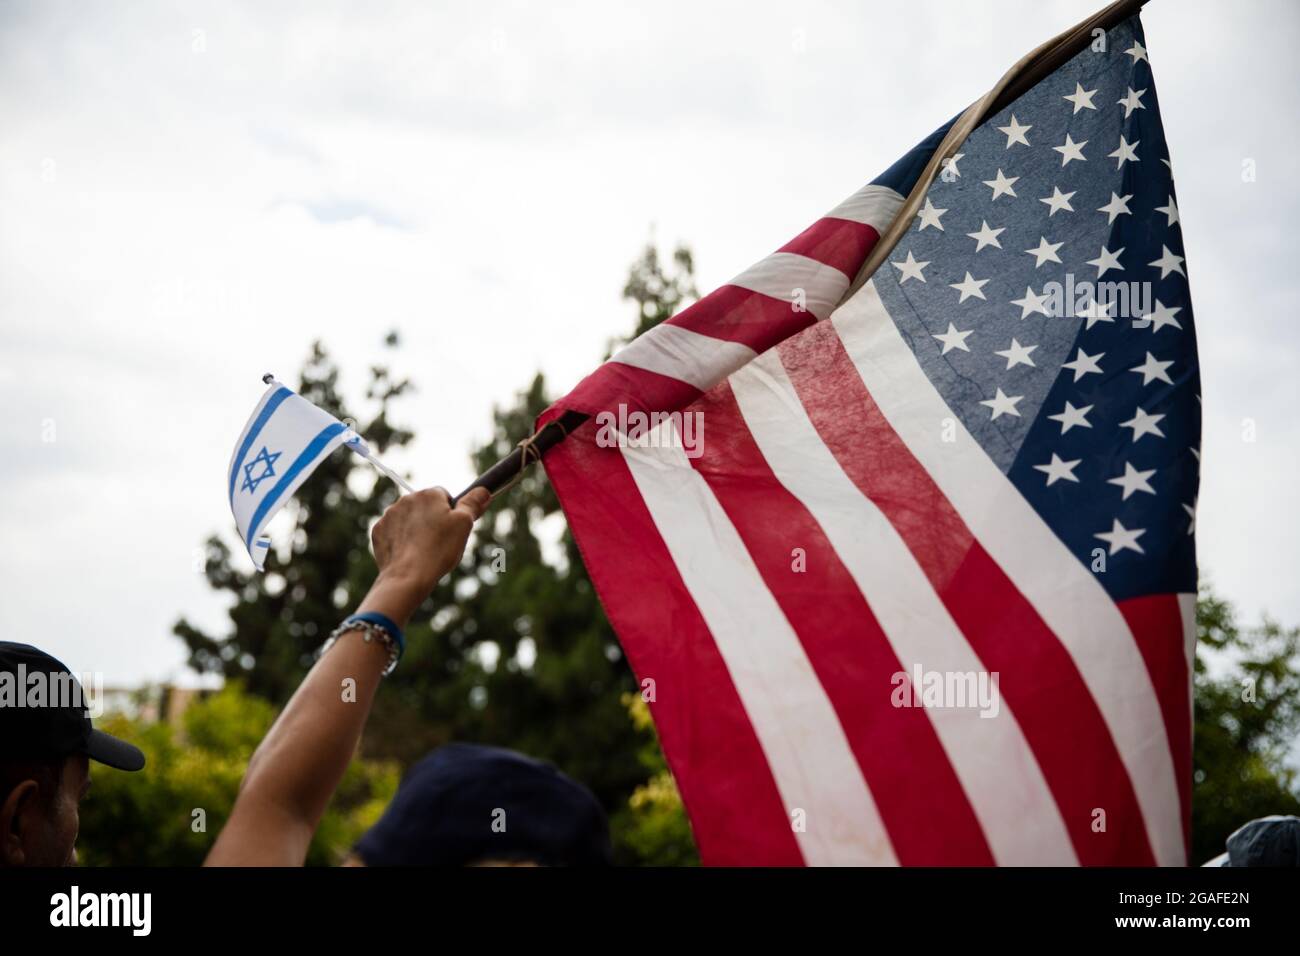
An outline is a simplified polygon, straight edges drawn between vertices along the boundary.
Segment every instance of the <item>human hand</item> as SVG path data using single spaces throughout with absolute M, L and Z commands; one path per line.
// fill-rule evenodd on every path
M 443 488 L 432 488 L 402 497 L 389 506 L 371 531 L 372 546 L 380 574 L 360 610 L 380 611 L 404 626 L 410 616 L 443 576 L 460 562 L 473 522 L 484 513 L 491 496 L 484 488 L 476 488 L 461 498 L 453 509 L 448 493 Z

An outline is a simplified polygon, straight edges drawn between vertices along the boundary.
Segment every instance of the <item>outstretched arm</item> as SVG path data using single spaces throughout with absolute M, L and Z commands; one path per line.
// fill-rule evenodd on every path
M 362 630 L 347 631 L 315 664 L 252 757 L 230 816 L 204 865 L 299 866 L 304 863 L 311 838 L 356 749 L 389 655 L 382 641 L 364 641 Z M 483 512 L 490 498 L 484 489 L 475 489 L 452 508 L 443 489 L 430 489 L 398 499 L 385 512 L 371 533 L 379 574 L 357 612 L 380 612 L 403 628 L 439 580 L 460 561 L 472 524 Z M 343 694 L 346 679 L 356 682 L 350 693 Z

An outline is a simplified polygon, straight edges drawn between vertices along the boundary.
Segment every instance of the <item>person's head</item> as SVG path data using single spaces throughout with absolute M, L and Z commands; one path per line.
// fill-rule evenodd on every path
M 434 865 L 451 866 L 497 865 L 581 866 L 610 864 L 612 858 L 607 818 L 592 792 L 548 764 L 503 748 L 456 743 L 441 747 L 410 768 L 381 820 L 358 841 L 349 863 L 370 866 Z
M 90 785 L 90 760 L 125 770 L 139 770 L 144 766 L 144 755 L 133 746 L 93 728 L 80 685 L 62 663 L 32 646 L 0 641 L 0 866 L 58 866 L 75 864 L 80 802 Z

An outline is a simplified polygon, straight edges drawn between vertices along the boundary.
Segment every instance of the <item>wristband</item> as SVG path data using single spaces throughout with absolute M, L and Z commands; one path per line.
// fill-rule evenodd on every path
M 404 636 L 400 627 L 387 616 L 377 612 L 365 612 L 349 616 L 333 631 L 317 653 L 318 659 L 325 654 L 344 633 L 353 630 L 361 630 L 363 639 L 368 643 L 376 637 L 386 645 L 389 653 L 389 660 L 383 672 L 385 677 L 392 673 L 404 652 L 405 646 Z
M 357 622 L 368 622 L 378 626 L 388 633 L 397 645 L 399 658 L 405 651 L 405 641 L 402 629 L 390 618 L 379 612 L 370 611 L 351 615 L 342 622 L 344 626 Z

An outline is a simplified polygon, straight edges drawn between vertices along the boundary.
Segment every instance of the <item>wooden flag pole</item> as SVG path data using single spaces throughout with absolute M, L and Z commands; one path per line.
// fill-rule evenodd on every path
M 1093 42 L 1096 29 L 1107 30 L 1137 13 L 1148 0 L 1117 0 L 1100 11 L 1032 51 L 1013 66 L 992 89 L 972 105 L 955 121 L 901 207 L 893 222 L 873 248 L 854 280 L 841 298 L 840 305 L 857 292 L 891 251 L 908 228 L 935 175 L 966 138 L 988 117 L 997 113 Z M 588 419 L 585 413 L 567 411 L 519 443 L 511 452 L 488 469 L 452 500 L 453 504 L 472 489 L 482 486 L 495 496 L 520 480 L 527 469 Z

